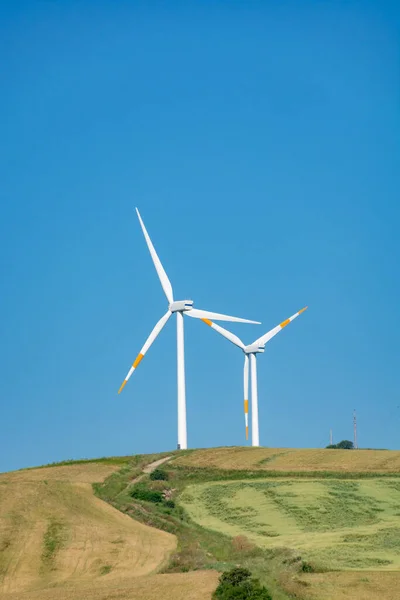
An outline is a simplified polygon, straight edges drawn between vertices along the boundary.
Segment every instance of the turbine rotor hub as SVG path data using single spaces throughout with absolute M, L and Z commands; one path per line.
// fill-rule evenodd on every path
M 169 309 L 171 313 L 180 312 L 186 312 L 191 310 L 193 305 L 193 301 L 189 300 L 185 300 L 181 301 L 176 301 L 172 302 L 169 306 Z

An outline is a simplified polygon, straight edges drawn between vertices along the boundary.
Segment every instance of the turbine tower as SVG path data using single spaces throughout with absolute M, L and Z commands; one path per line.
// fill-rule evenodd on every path
M 257 354 L 265 352 L 265 344 L 309 307 L 305 307 L 295 314 L 256 340 L 251 344 L 246 346 L 236 335 L 216 324 L 206 317 L 201 320 L 214 329 L 224 337 L 240 348 L 244 353 L 244 409 L 246 433 L 246 441 L 248 438 L 248 398 L 249 376 L 249 359 L 250 359 L 251 393 L 252 429 L 252 446 L 259 446 L 259 430 L 258 407 L 257 372 Z
M 120 393 L 135 370 L 173 313 L 177 316 L 177 395 L 178 431 L 178 449 L 187 449 L 186 396 L 185 383 L 184 342 L 184 315 L 199 319 L 212 319 L 225 321 L 260 324 L 259 322 L 193 308 L 193 300 L 174 300 L 172 286 L 157 254 L 137 208 L 136 210 L 145 239 L 162 287 L 169 303 L 167 311 L 156 324 L 129 370 L 118 392 Z

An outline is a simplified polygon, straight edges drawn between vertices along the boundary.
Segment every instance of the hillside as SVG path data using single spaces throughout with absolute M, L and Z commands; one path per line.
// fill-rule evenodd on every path
M 83 463 L 81 464 L 33 469 L 0 475 L 0 597 L 9 599 L 80 598 L 106 598 L 117 590 L 121 598 L 157 597 L 161 588 L 171 589 L 171 597 L 186 597 L 187 587 L 185 576 L 143 577 L 154 572 L 162 566 L 176 546 L 176 536 L 139 523 L 94 496 L 91 483 L 102 481 L 122 467 L 117 464 Z M 195 578 L 202 579 L 202 586 L 207 591 L 210 581 L 213 587 L 216 578 L 197 574 Z M 140 577 L 140 583 L 131 579 Z
M 374 569 L 379 570 L 400 570 L 400 481 L 389 479 L 346 480 L 328 479 L 301 479 L 296 481 L 276 478 L 268 481 L 262 480 L 223 482 L 211 482 L 203 484 L 189 485 L 181 496 L 181 503 L 192 519 L 207 529 L 213 529 L 231 537 L 245 536 L 259 547 L 268 548 L 286 547 L 295 549 L 306 559 L 326 570 Z
M 175 460 L 176 466 L 214 469 L 233 470 L 246 470 L 290 472 L 309 472 L 316 471 L 359 473 L 400 473 L 400 451 L 374 450 L 358 450 L 349 452 L 348 450 L 308 449 L 286 449 L 235 447 L 232 448 L 220 448 L 199 450 L 179 457 Z
M 295 597 L 304 600 L 371 600 L 377 597 L 395 600 L 400 584 L 400 452 L 385 451 L 307 450 L 253 448 L 218 448 L 64 464 L 0 474 L 0 598 L 7 600 L 114 600 L 159 599 L 160 595 L 176 600 L 209 600 L 221 571 L 238 564 L 249 567 L 268 587 L 274 600 L 288 600 Z M 149 474 L 158 465 L 165 481 L 150 479 Z

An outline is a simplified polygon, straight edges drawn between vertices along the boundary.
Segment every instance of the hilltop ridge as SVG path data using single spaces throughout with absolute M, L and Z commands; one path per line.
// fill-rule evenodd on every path
M 168 452 L 155 454 L 72 461 L 0 474 L 0 598 L 7 600 L 108 600 L 114 597 L 123 600 L 158 599 L 160 595 L 177 600 L 209 600 L 217 582 L 218 572 L 234 564 L 249 566 L 270 589 L 274 600 L 293 598 L 327 600 L 333 598 L 373 600 L 376 591 L 387 600 L 393 599 L 400 583 L 397 516 L 400 510 L 400 451 L 372 450 L 334 450 L 231 447 Z M 153 479 L 149 472 L 158 465 L 161 480 Z M 309 563 L 314 571 L 323 566 L 322 572 L 306 573 Z M 349 580 L 353 596 L 347 596 Z

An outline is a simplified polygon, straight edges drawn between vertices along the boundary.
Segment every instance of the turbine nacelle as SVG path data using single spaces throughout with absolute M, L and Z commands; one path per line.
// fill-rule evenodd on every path
M 247 346 L 243 350 L 245 354 L 250 354 L 263 353 L 265 350 L 265 344 L 261 344 L 257 342 Z
M 175 301 L 169 304 L 169 310 L 171 313 L 180 312 L 184 312 L 192 310 L 193 302 L 194 301 L 188 300 L 184 300 L 182 301 Z

